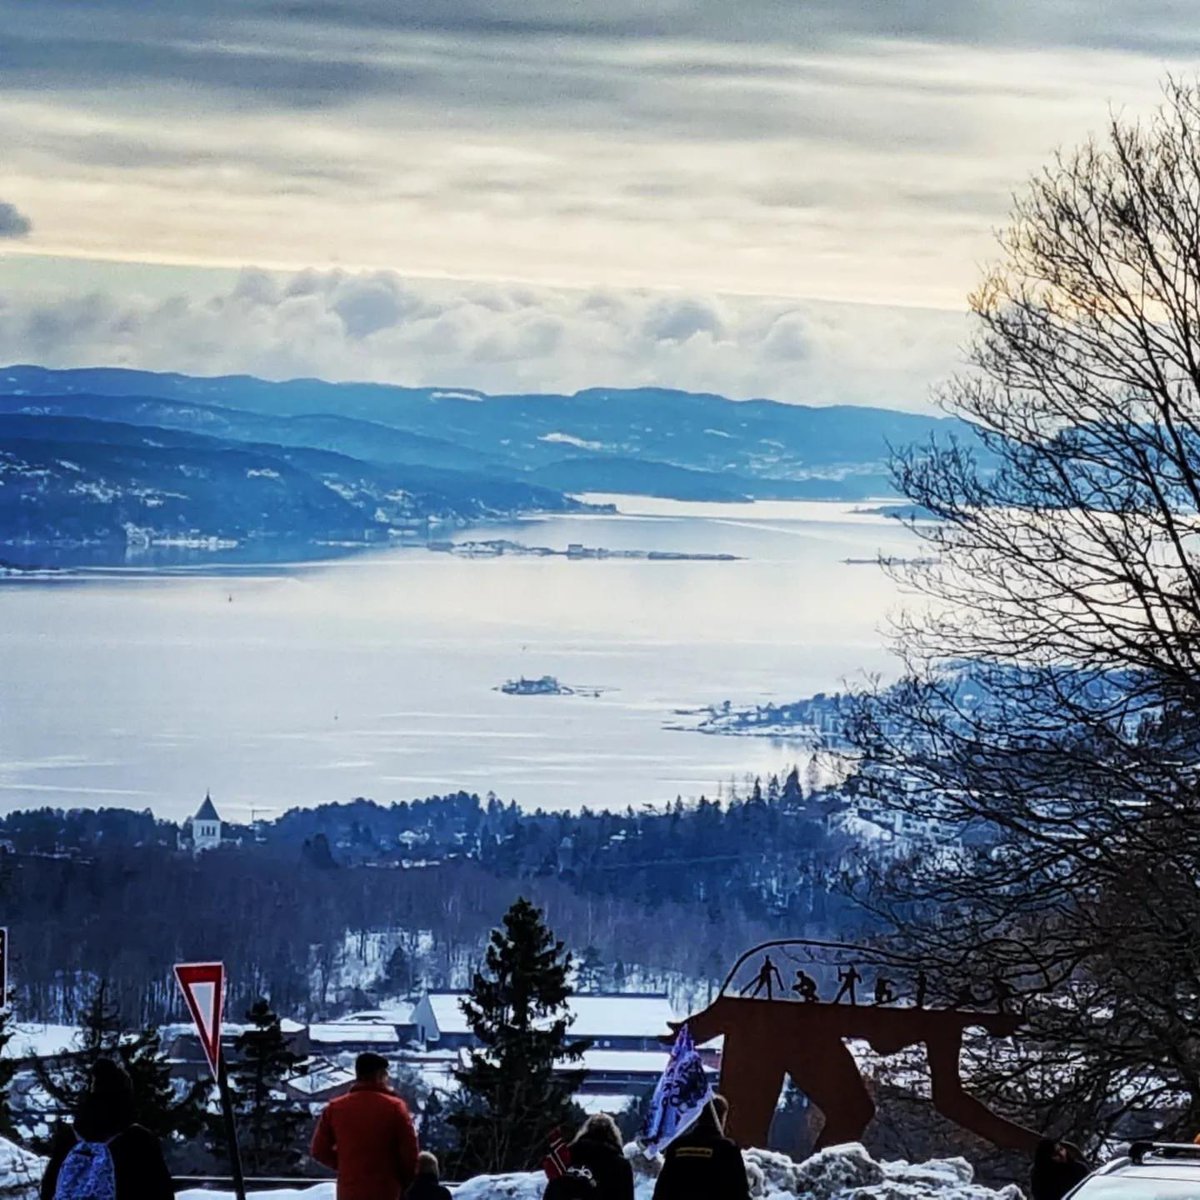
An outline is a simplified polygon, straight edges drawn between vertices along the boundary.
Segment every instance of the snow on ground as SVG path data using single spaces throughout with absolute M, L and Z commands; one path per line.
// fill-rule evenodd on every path
M 36 1196 L 45 1166 L 44 1160 L 22 1149 L 11 1142 L 0 1138 L 0 1197 L 22 1200 Z
M 973 1168 L 962 1157 L 916 1164 L 875 1160 L 858 1143 L 825 1149 L 799 1164 L 782 1154 L 753 1150 L 744 1153 L 753 1200 L 1022 1200 L 1023 1192 L 1014 1184 L 997 1191 L 973 1183 Z M 541 1200 L 546 1180 L 541 1173 L 477 1177 L 454 1189 L 455 1200 Z M 635 1166 L 637 1200 L 650 1200 L 661 1159 L 646 1160 L 633 1145 L 625 1149 Z M 271 1200 L 334 1200 L 333 1184 L 320 1184 L 304 1190 L 271 1193 Z M 233 1200 L 226 1194 L 199 1191 L 182 1193 L 179 1200 Z
M 5 1051 L 5 1057 L 20 1058 L 36 1057 L 41 1058 L 54 1057 L 78 1050 L 76 1038 L 79 1031 L 77 1027 L 58 1024 L 44 1024 L 16 1023 L 13 1028 L 13 1036 Z

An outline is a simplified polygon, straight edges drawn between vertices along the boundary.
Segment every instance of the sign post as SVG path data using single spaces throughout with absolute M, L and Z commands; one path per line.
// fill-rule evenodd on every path
M 225 975 L 223 963 L 191 963 L 175 965 L 174 972 L 197 1031 L 204 1052 L 218 1086 L 229 1150 L 231 1169 L 237 1200 L 247 1200 L 231 1095 L 229 1089 L 226 1067 L 221 1054 L 221 1030 Z

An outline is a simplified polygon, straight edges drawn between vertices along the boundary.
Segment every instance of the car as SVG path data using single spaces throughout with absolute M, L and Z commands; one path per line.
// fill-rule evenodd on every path
M 1131 1144 L 1128 1155 L 1114 1159 L 1091 1174 L 1067 1195 L 1067 1200 L 1196 1200 L 1200 1197 L 1200 1145 L 1138 1141 Z

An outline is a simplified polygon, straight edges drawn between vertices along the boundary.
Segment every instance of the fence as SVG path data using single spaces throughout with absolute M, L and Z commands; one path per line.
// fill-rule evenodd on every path
M 307 1176 L 303 1177 L 248 1177 L 245 1181 L 249 1193 L 268 1192 L 286 1188 L 300 1190 L 331 1182 L 331 1180 Z M 222 1176 L 175 1176 L 175 1182 L 177 1191 L 192 1189 L 232 1191 L 234 1186 L 232 1177 Z M 452 1191 L 458 1188 L 459 1184 L 442 1180 L 443 1185 Z

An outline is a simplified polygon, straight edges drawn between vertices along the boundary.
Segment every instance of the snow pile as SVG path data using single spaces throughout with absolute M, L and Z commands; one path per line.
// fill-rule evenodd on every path
M 975 1184 L 973 1167 L 962 1157 L 916 1164 L 874 1160 L 860 1143 L 827 1148 L 798 1163 L 784 1154 L 753 1149 L 743 1152 L 753 1200 L 941 1200 L 1023 1200 L 1023 1192 L 1014 1184 L 997 1191 Z M 662 1159 L 646 1160 L 632 1145 L 625 1149 L 634 1166 L 637 1183 L 637 1200 L 650 1200 Z M 472 1200 L 491 1200 L 488 1192 L 476 1192 Z
M 973 1167 L 962 1157 L 921 1163 L 875 1161 L 859 1143 L 825 1149 L 800 1163 L 778 1153 L 750 1149 L 744 1154 L 753 1200 L 1023 1200 L 1022 1190 L 1013 1183 L 998 1192 L 974 1183 Z M 546 1181 L 540 1173 L 477 1177 L 454 1189 L 455 1200 L 541 1200 Z M 662 1158 L 647 1159 L 632 1145 L 625 1150 L 635 1169 L 636 1200 L 651 1200 Z M 303 1191 L 271 1192 L 271 1200 L 334 1200 L 333 1184 L 321 1184 Z M 177 1200 L 232 1200 L 228 1196 L 210 1192 L 184 1192 Z
M 44 1160 L 0 1137 L 0 1196 L 8 1200 L 30 1200 L 37 1196 L 45 1165 Z
M 745 1153 L 752 1195 L 757 1200 L 783 1200 L 801 1196 L 805 1200 L 1022 1200 L 1022 1190 L 1013 1183 L 998 1192 L 974 1183 L 974 1169 L 965 1159 L 957 1158 L 914 1164 L 874 1160 L 859 1143 L 826 1148 L 799 1164 L 782 1154 L 753 1150 Z

